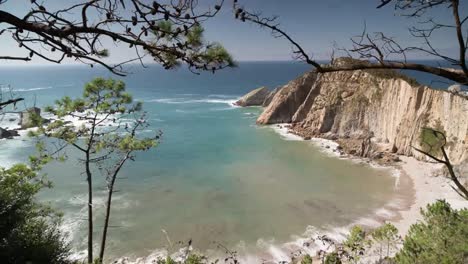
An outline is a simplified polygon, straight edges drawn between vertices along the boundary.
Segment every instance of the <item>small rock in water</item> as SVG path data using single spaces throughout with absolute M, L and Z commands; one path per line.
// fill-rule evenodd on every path
M 310 136 L 306 136 L 305 138 L 304 136 L 304 140 L 311 140 L 311 137 Z
M 448 86 L 448 91 L 454 94 L 459 94 L 461 91 L 462 90 L 460 85 L 453 85 L 449 87 Z

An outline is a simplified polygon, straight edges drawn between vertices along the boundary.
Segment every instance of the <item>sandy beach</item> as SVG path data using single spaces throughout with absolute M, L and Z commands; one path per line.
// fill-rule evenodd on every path
M 451 204 L 452 207 L 457 209 L 468 208 L 468 202 L 462 198 L 450 187 L 451 183 L 449 179 L 441 175 L 443 165 L 439 164 L 420 161 L 412 157 L 400 156 L 401 162 L 397 165 L 401 170 L 401 172 L 406 174 L 411 180 L 414 193 L 414 199 L 408 209 L 400 211 L 400 219 L 391 221 L 398 229 L 401 235 L 406 235 L 411 225 L 412 224 L 421 219 L 420 208 L 425 208 L 427 204 L 432 203 L 439 199 L 444 199 Z
M 398 197 L 396 197 L 395 202 L 377 211 L 377 222 L 389 222 L 395 225 L 403 237 L 407 233 L 411 225 L 421 219 L 420 209 L 426 207 L 426 205 L 434 202 L 439 199 L 445 199 L 454 209 L 468 208 L 468 202 L 458 195 L 451 187 L 451 180 L 442 175 L 445 168 L 442 164 L 417 160 L 415 157 L 399 156 L 401 161 L 397 162 L 390 166 L 395 169 L 396 178 L 395 187 L 398 191 Z M 383 167 L 367 159 L 346 155 L 341 155 L 338 149 L 339 144 L 331 140 L 319 138 L 313 138 L 309 140 L 327 154 L 339 158 L 351 159 L 357 162 L 365 162 L 374 167 Z M 289 131 L 289 124 L 284 123 L 270 126 L 286 140 L 305 140 L 301 137 L 293 134 Z

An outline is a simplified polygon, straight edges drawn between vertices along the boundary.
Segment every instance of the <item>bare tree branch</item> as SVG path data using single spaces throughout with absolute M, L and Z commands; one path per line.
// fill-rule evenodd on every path
M 413 37 L 424 39 L 424 46 L 418 46 L 404 47 L 392 38 L 387 36 L 382 31 L 371 34 L 367 33 L 365 27 L 362 35 L 350 39 L 354 47 L 345 50 L 345 54 L 356 55 L 360 59 L 366 59 L 370 63 L 358 63 L 351 65 L 321 65 L 308 54 L 305 50 L 296 40 L 280 27 L 276 17 L 262 17 L 261 13 L 251 12 L 242 7 L 234 0 L 234 14 L 236 19 L 249 22 L 271 30 L 274 37 L 283 37 L 292 44 L 294 57 L 313 66 L 317 71 L 322 73 L 329 72 L 348 71 L 372 69 L 385 69 L 412 70 L 429 73 L 438 76 L 443 77 L 461 84 L 468 84 L 468 71 L 466 63 L 466 56 L 468 36 L 466 42 L 463 32 L 463 24 L 468 18 L 460 19 L 459 0 L 382 0 L 376 8 L 381 8 L 391 3 L 395 3 L 395 9 L 402 12 L 404 16 L 410 18 L 421 17 L 430 9 L 445 5 L 451 9 L 454 20 L 453 25 L 437 23 L 433 18 L 421 23 L 430 27 L 423 29 L 413 27 L 409 30 Z M 456 29 L 459 52 L 456 57 L 443 54 L 432 45 L 431 38 L 433 33 L 442 29 Z M 459 68 L 459 69 L 444 68 L 422 63 L 408 63 L 406 57 L 408 52 L 418 52 L 440 58 Z
M 4 56 L 0 56 L 0 60 L 14 60 L 29 61 L 32 59 L 28 57 L 20 57 Z
M 448 171 L 450 176 L 451 181 L 455 184 L 456 188 L 452 186 L 453 189 L 462 197 L 468 201 L 468 190 L 460 181 L 455 172 L 453 165 L 450 160 L 445 150 L 445 147 L 447 143 L 446 135 L 442 132 L 431 128 L 423 128 L 421 133 L 429 133 L 433 136 L 429 139 L 422 137 L 421 139 L 421 143 L 430 148 L 428 152 L 419 148 L 413 147 L 415 150 L 439 163 L 444 164 Z M 442 158 L 436 157 L 438 156 L 430 151 L 438 150 L 442 156 Z
M 34 56 L 53 63 L 61 63 L 68 58 L 90 65 L 100 65 L 121 76 L 126 74 L 122 66 L 126 63 L 139 60 L 148 54 L 158 63 L 169 69 L 181 63 L 187 64 L 191 71 L 214 71 L 235 65 L 226 52 L 223 55 L 218 47 L 202 41 L 197 41 L 196 37 L 200 37 L 199 29 L 203 21 L 215 16 L 219 12 L 224 0 L 217 0 L 220 2 L 207 11 L 199 11 L 197 7 L 198 0 L 188 0 L 172 1 L 168 0 L 152 1 L 130 0 L 126 1 L 116 0 L 82 0 L 72 5 L 63 4 L 64 8 L 57 10 L 49 10 L 44 3 L 40 4 L 35 1 L 31 1 L 31 10 L 22 17 L 4 10 L 0 10 L 0 25 L 4 26 L 0 32 L 0 36 L 9 37 L 18 43 L 18 49 L 28 51 L 29 57 L 13 57 L 5 56 L 0 59 L 12 59 L 28 61 Z M 124 62 L 110 63 L 105 60 L 109 52 L 103 45 L 105 39 L 110 39 L 116 44 L 123 44 L 135 49 L 134 57 L 129 59 Z
M 7 105 L 14 104 L 14 106 L 17 102 L 22 101 L 25 99 L 23 98 L 13 98 L 15 99 L 11 99 L 3 102 L 0 102 L 0 110 L 7 106 Z

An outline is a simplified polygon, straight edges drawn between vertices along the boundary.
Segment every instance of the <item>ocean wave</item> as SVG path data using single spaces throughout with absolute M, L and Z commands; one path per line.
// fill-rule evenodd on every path
M 384 223 L 384 219 L 393 219 L 398 216 L 398 211 L 404 207 L 400 199 L 393 199 L 381 207 L 360 218 L 356 219 L 347 225 L 334 226 L 328 225 L 320 227 L 312 226 L 307 226 L 305 230 L 302 234 L 292 234 L 287 242 L 281 242 L 277 241 L 273 238 L 259 238 L 253 246 L 248 246 L 242 241 L 229 249 L 238 253 L 237 256 L 239 263 L 274 263 L 291 262 L 291 256 L 308 254 L 314 256 L 321 250 L 329 252 L 333 251 L 335 246 L 327 240 L 322 238 L 328 238 L 336 242 L 343 242 L 349 234 L 349 230 L 355 225 L 360 225 L 367 229 L 377 227 Z M 180 252 L 185 252 L 186 248 L 182 247 L 172 252 L 168 252 L 166 248 L 159 248 L 155 249 L 146 256 L 122 256 L 117 259 L 113 263 L 139 264 L 154 263 L 160 259 L 164 259 L 169 255 L 176 260 L 180 256 Z M 224 257 L 223 252 L 214 249 L 203 252 L 211 262 Z M 132 202 L 128 204 L 121 204 L 125 208 L 136 205 Z M 78 251 L 75 256 L 82 256 L 82 252 Z
M 34 91 L 47 90 L 57 88 L 73 87 L 73 84 L 62 84 L 64 85 L 49 86 L 45 86 L 26 88 L 21 88 L 7 87 L 3 87 L 2 86 L 1 91 L 6 92 L 10 92 L 8 91 L 15 92 L 30 92 Z
M 13 89 L 14 92 L 27 92 L 43 90 L 53 89 L 55 87 L 51 86 L 46 86 L 48 87 L 41 87 L 27 88 Z
M 350 226 L 341 226 L 318 228 L 314 226 L 308 226 L 302 235 L 291 235 L 290 241 L 284 242 L 279 242 L 272 238 L 259 238 L 253 247 L 249 247 L 242 240 L 235 246 L 229 249 L 237 252 L 237 260 L 241 263 L 288 263 L 292 261 L 292 256 L 299 254 L 300 255 L 308 254 L 312 256 L 316 256 L 317 252 L 321 250 L 329 252 L 334 251 L 334 245 L 321 238 L 324 236 L 338 242 L 344 241 L 349 234 Z M 114 263 L 143 264 L 150 263 L 154 263 L 161 259 L 165 259 L 169 255 L 173 258 L 177 259 L 179 252 L 183 252 L 187 248 L 181 248 L 177 250 L 172 254 L 168 252 L 166 248 L 159 248 L 152 251 L 149 255 L 136 257 L 123 256 L 117 259 Z M 208 250 L 205 253 L 209 261 L 215 262 L 216 259 L 222 259 L 226 256 L 221 252 L 214 250 Z M 359 219 L 353 224 L 366 223 L 370 223 L 375 224 L 373 217 Z
M 210 108 L 209 111 L 227 111 L 237 108 L 233 106 L 231 107 L 222 107 Z
M 305 140 L 301 137 L 297 135 L 293 134 L 289 132 L 289 125 L 291 124 L 284 123 L 282 124 L 277 124 L 269 126 L 266 126 L 272 128 L 274 131 L 280 135 L 282 139 L 290 141 L 301 141 Z
M 236 95 L 232 95 L 216 94 L 211 94 L 207 96 L 209 97 L 207 98 L 218 98 L 231 99 L 235 99 L 241 97 Z
M 24 140 L 21 136 L 20 138 L 10 139 L 4 139 L 0 140 L 2 144 L 2 148 L 0 150 L 0 166 L 3 167 L 8 168 L 18 163 L 27 161 L 27 156 L 21 155 L 26 149 L 32 146 L 32 142 Z
M 236 99 L 215 99 L 211 98 L 197 99 L 177 98 L 162 98 L 158 99 L 151 99 L 144 102 L 150 103 L 154 103 L 173 104 L 195 104 L 200 103 L 219 104 L 227 104 L 233 106 L 236 101 Z

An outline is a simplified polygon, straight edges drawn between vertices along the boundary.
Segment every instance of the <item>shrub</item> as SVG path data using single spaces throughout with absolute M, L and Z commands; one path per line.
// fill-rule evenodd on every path
M 400 242 L 400 237 L 398 236 L 398 232 L 397 228 L 393 225 L 389 223 L 386 223 L 372 232 L 372 236 L 373 240 L 379 244 L 378 251 L 379 249 L 379 257 L 381 260 L 384 256 L 388 258 L 390 255 L 390 250 L 392 249 L 396 249 L 396 245 Z
M 301 261 L 301 264 L 312 264 L 313 262 L 313 260 L 311 256 L 307 254 L 308 255 L 305 255 Z
M 44 187 L 49 185 L 42 180 L 38 178 L 36 172 L 28 166 L 22 164 L 18 164 L 9 169 L 0 168 L 0 259 L 2 263 L 45 263 L 49 264 L 60 263 L 65 263 L 69 252 L 69 248 L 67 244 L 63 239 L 58 227 L 60 222 L 60 216 L 48 207 L 36 201 L 35 195 Z
M 412 225 L 404 241 L 402 250 L 397 254 L 395 259 L 397 263 L 425 263 L 429 264 L 434 263 L 468 263 L 468 209 L 458 210 L 453 210 L 445 200 L 440 200 L 435 203 L 427 206 L 426 210 L 421 210 L 421 214 L 423 215 L 424 221 Z
M 346 251 L 350 262 L 354 263 L 358 263 L 359 260 L 361 255 L 365 252 L 366 248 L 366 247 L 370 245 L 370 241 L 366 239 L 366 234 L 364 230 L 359 226 L 353 226 L 347 238 L 347 240 L 343 243 L 345 251 Z
M 324 264 L 341 264 L 342 262 L 340 257 L 338 253 L 337 252 L 333 252 L 329 254 L 328 254 L 325 259 Z
M 445 135 L 446 133 L 440 121 L 441 120 L 437 120 L 433 128 L 426 127 L 421 129 L 421 132 L 419 138 L 419 143 L 423 151 L 428 153 L 436 157 L 440 157 L 442 155 L 441 148 L 445 146 L 448 142 L 445 142 Z

